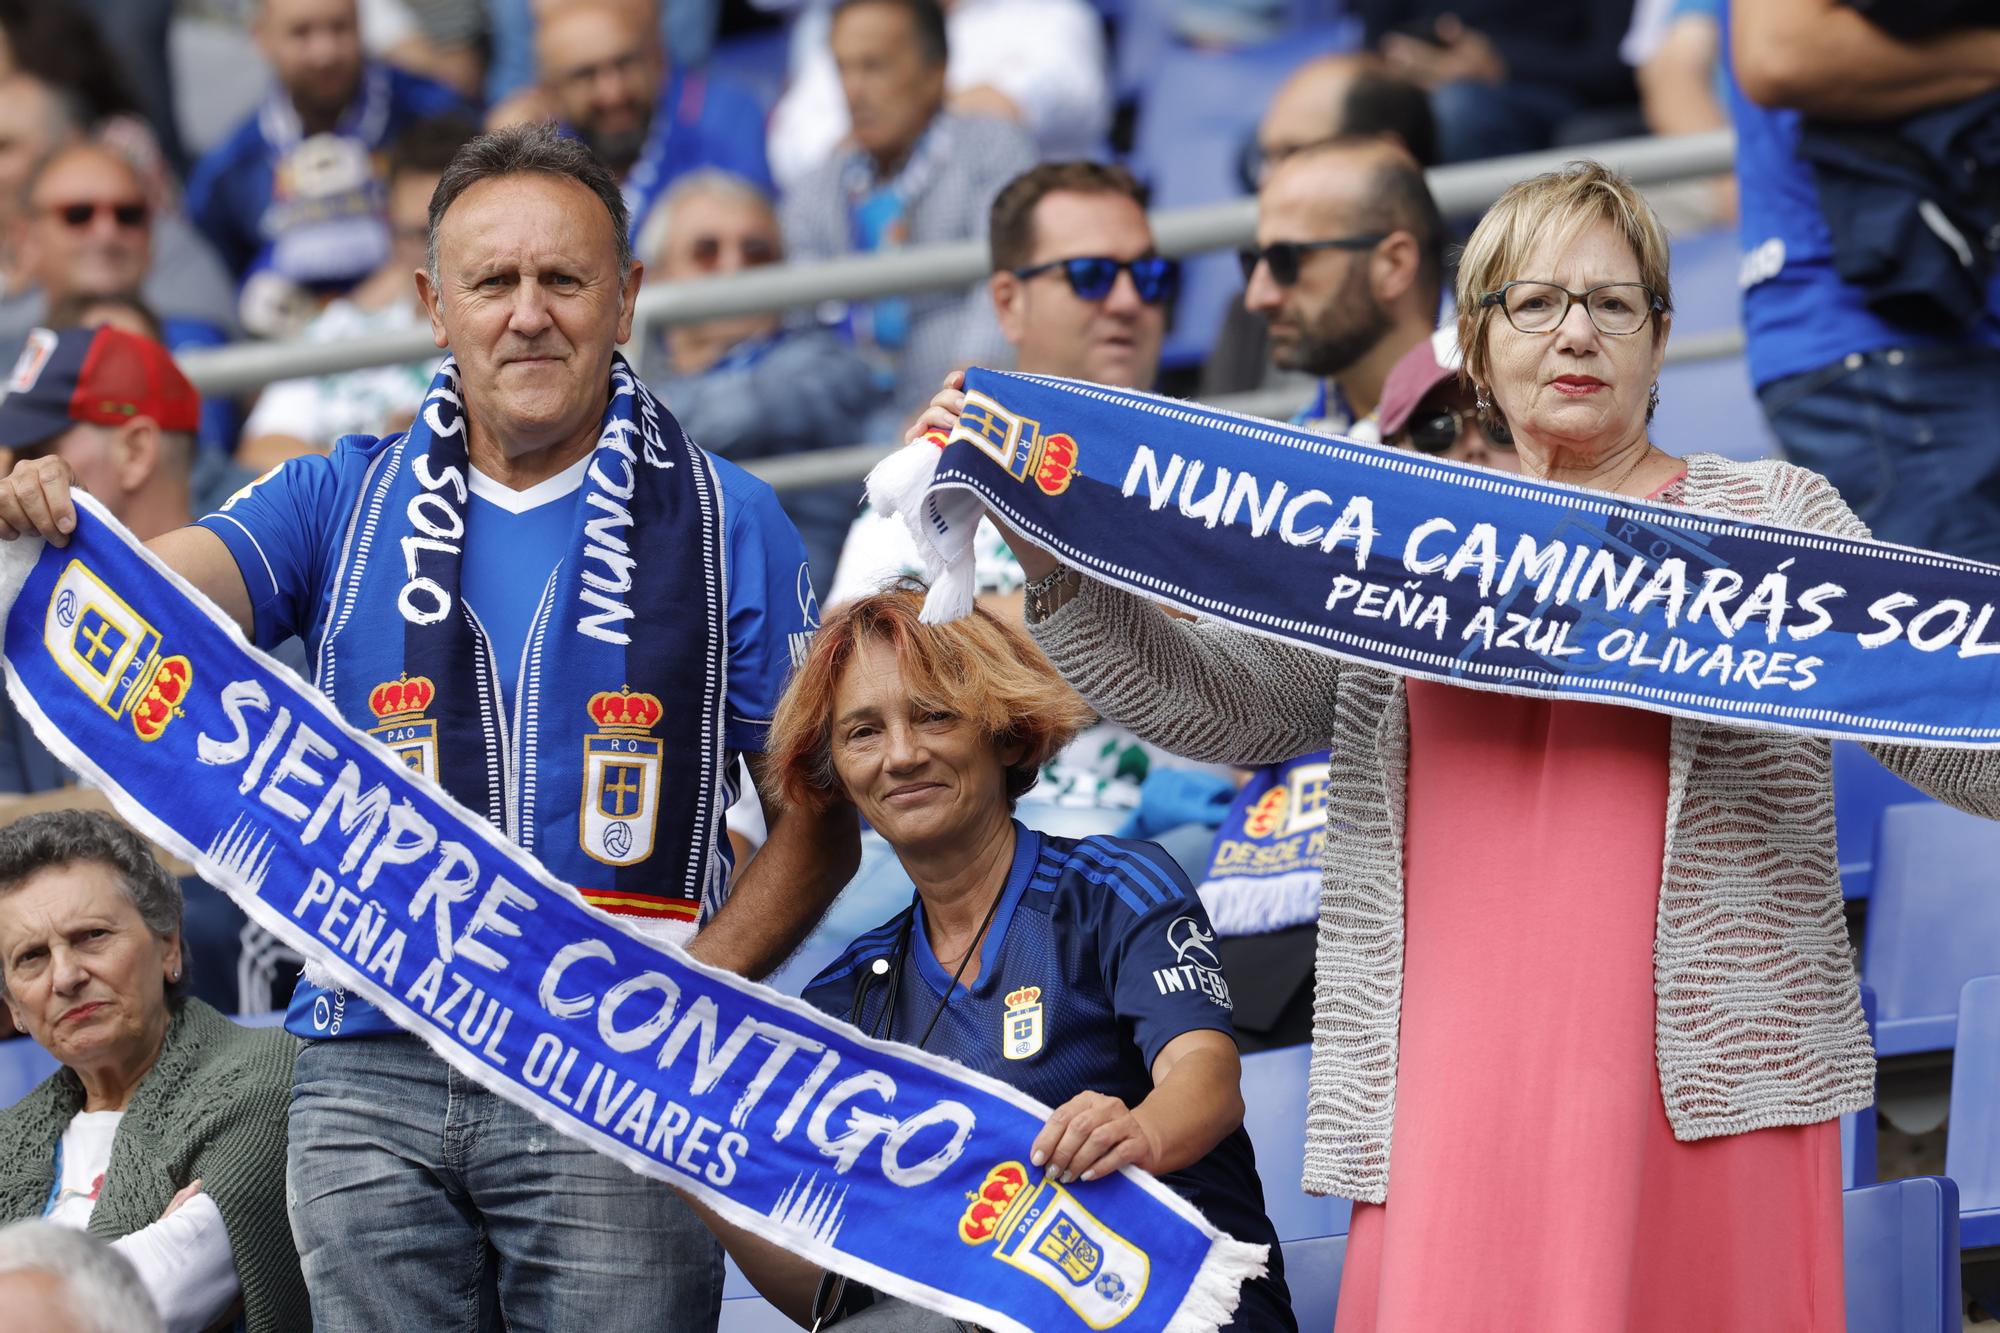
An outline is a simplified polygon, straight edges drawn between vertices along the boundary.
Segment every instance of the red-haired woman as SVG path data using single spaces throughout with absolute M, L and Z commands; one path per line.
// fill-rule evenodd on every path
M 1153 844 L 1100 837 L 1073 840 L 1041 835 L 1011 817 L 1041 766 L 1093 716 L 1022 632 L 983 610 L 949 625 L 920 624 L 923 589 L 908 583 L 838 607 L 824 623 L 776 713 L 768 753 L 786 803 L 816 809 L 847 798 L 892 847 L 917 888 L 910 907 L 857 939 L 804 990 L 806 1000 L 872 1033 L 947 1055 L 1057 1107 L 1033 1147 L 1032 1162 L 1067 1180 L 1091 1180 L 1130 1164 L 1155 1173 L 1231 1236 L 1271 1247 L 1271 1275 L 1246 1284 L 1232 1329 L 1295 1330 L 1247 1135 L 1226 986 L 1211 951 L 1208 918 L 1175 863 Z M 772 1303 L 807 1324 L 832 1309 L 844 1329 L 951 1330 L 952 1320 L 828 1281 L 808 1262 L 712 1221 L 746 1273 Z

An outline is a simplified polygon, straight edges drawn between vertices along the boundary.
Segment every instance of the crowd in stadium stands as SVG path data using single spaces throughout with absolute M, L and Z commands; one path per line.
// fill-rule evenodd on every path
M 1841 1328 L 1837 1116 L 1867 1102 L 1874 1081 L 1832 861 L 1826 746 L 1601 709 L 1402 683 L 1186 621 L 1081 577 L 982 523 L 972 621 L 917 625 L 914 543 L 846 477 L 776 493 L 738 465 L 916 437 L 953 416 L 968 365 L 1209 398 L 1260 390 L 1306 429 L 1494 470 L 2000 561 L 2000 22 L 1970 0 L 508 0 L 0 0 L 0 372 L 0 529 L 39 525 L 30 496 L 80 486 L 292 668 L 385 651 L 336 641 L 326 602 L 369 458 L 440 431 L 419 416 L 448 349 L 473 416 L 462 587 L 500 666 L 478 707 L 506 715 L 545 587 L 561 596 L 583 460 L 535 471 L 554 421 L 596 429 L 613 347 L 631 332 L 630 270 L 650 287 L 960 242 L 986 248 L 988 275 L 968 286 L 646 326 L 623 355 L 717 469 L 731 521 L 702 557 L 728 562 L 726 630 L 654 654 L 669 708 L 694 697 L 700 654 L 727 664 L 729 727 L 710 760 L 733 806 L 693 885 L 646 928 L 734 971 L 779 982 L 824 1010 L 983 1068 L 1116 1138 L 1239 1237 L 1271 1238 L 1235 1086 L 1243 1050 L 1315 1043 L 1310 1185 L 1358 1200 L 1340 1333 L 1457 1324 L 1468 1282 L 1501 1330 Z M 31 1222 L 0 1228 L 0 1308 L 48 1308 L 39 1327 L 336 1329 L 632 1326 L 646 1309 L 711 1329 L 722 1297 L 719 1240 L 777 1307 L 855 1329 L 949 1329 L 939 1318 L 842 1287 L 470 1086 L 368 1004 L 314 973 L 216 890 L 125 831 L 0 698 L 0 1022 L 64 1067 L 0 1115 L 0 1213 L 114 1240 L 115 1256 Z M 1780 457 L 1817 475 L 1689 453 L 1710 441 L 1651 437 L 1675 305 L 1668 256 L 1720 236 L 1740 295 L 1743 459 Z M 1208 891 L 1218 827 L 1270 789 L 1327 809 L 1326 873 L 1347 909 L 1240 930 Z M 1441 211 L 1428 171 L 1501 155 L 1733 127 L 1735 171 L 1639 193 L 1593 165 L 1536 177 L 1474 214 Z M 997 1058 L 1000 1000 L 979 983 L 1012 949 L 1064 960 L 1064 999 L 1105 1042 L 1056 1076 Z M 328 348 L 415 335 L 436 345 L 417 359 L 198 395 L 176 357 L 256 341 Z M 1173 919 L 1193 919 L 1237 1008 L 1171 1004 L 1098 960 L 1160 949 Z M 1161 255 L 1147 207 L 1254 195 L 1256 235 L 1229 263 Z M 1882 747 L 1881 763 L 1950 805 L 2000 817 L 1993 766 Z M 1248 91 L 1210 147 L 1146 138 L 1207 80 Z M 573 351 L 595 376 L 536 400 L 508 376 L 517 344 Z M 884 798 L 903 763 L 971 793 L 941 825 Z M 1301 1275 L 1273 1269 L 1231 1327 L 1285 1329 Z M 1744 925 L 1717 865 L 1761 863 L 1762 925 Z M 1169 888 L 1128 915 L 1089 890 L 1108 874 Z M 1594 411 L 1533 387 L 1565 366 L 1595 379 Z M 868 979 L 915 956 L 925 984 L 872 996 Z M 80 1035 L 66 1017 L 86 993 L 117 1018 Z M 225 1022 L 290 1006 L 289 1037 Z M 115 941 L 85 951 L 65 932 L 88 916 Z M 1008 693 L 1023 663 L 1047 676 L 1045 694 Z M 589 1180 L 594 1204 L 565 1223 L 560 1202 Z M 1434 1273 L 1436 1237 L 1449 1235 L 1455 1286 Z M 1689 1238 L 1736 1237 L 1730 1266 Z M 589 1275 L 614 1248 L 631 1283 Z M 1536 855 L 1496 856 L 1529 829 Z

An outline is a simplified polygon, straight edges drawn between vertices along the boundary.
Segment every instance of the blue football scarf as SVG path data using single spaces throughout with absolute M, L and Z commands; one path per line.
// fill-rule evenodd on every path
M 15 706 L 57 757 L 106 791 L 121 814 L 224 891 L 254 920 L 424 1040 L 457 1069 L 578 1141 L 696 1197 L 756 1234 L 889 1293 L 997 1330 L 1215 1330 L 1234 1309 L 1239 1282 L 1264 1270 L 1264 1250 L 1218 1234 L 1185 1201 L 1138 1171 L 1065 1187 L 1025 1165 L 1048 1109 L 998 1081 L 907 1046 L 874 1040 L 798 1001 L 701 964 L 602 915 L 497 829 L 342 719 L 332 703 L 245 642 L 233 624 L 114 525 L 92 500 L 78 497 L 78 531 L 65 549 L 27 539 L 0 544 L 0 591 L 8 685 Z
M 1683 510 L 1348 441 L 1164 398 L 1059 379 L 971 370 L 966 405 L 942 452 L 924 441 L 893 454 L 869 479 L 874 507 L 903 517 L 933 578 L 926 619 L 950 619 L 971 607 L 971 541 L 982 506 L 1067 564 L 1152 601 L 1355 662 L 1462 686 L 1626 704 L 1685 717 L 1860 740 L 1984 747 L 2000 745 L 2000 568 L 1955 557 Z
M 1208 869 L 1197 891 L 1217 934 L 1228 936 L 1259 934 L 1318 920 L 1324 849 L 1329 755 L 1323 750 L 1256 770 L 1239 790 L 1217 830 Z
M 376 719 L 372 732 L 408 763 L 531 851 L 544 866 L 601 910 L 680 924 L 691 931 L 703 902 L 719 895 L 722 866 L 713 854 L 723 802 L 728 577 L 721 489 L 710 462 L 618 357 L 614 356 L 610 397 L 597 444 L 575 498 L 574 536 L 543 593 L 522 658 L 511 709 L 503 705 L 495 652 L 524 650 L 491 644 L 459 590 L 469 466 L 456 363 L 442 366 L 409 433 L 380 452 L 349 520 L 315 674 L 344 718 Z

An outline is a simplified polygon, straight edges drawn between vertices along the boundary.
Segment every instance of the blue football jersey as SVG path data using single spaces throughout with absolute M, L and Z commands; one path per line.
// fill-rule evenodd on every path
M 330 454 L 294 458 L 243 489 L 200 523 L 226 543 L 244 579 L 252 604 L 255 641 L 266 648 L 297 634 L 314 656 L 327 626 L 345 531 L 377 445 L 354 436 L 338 443 Z M 726 459 L 714 459 L 726 514 L 725 555 L 729 567 L 728 668 L 724 741 L 729 753 L 724 804 L 736 796 L 734 754 L 763 751 L 769 722 L 794 660 L 817 623 L 817 608 L 800 539 L 769 487 Z M 586 460 L 527 492 L 512 493 L 479 477 L 467 505 L 467 531 L 461 576 L 466 599 L 487 629 L 502 667 L 504 698 L 513 695 L 529 623 L 551 573 L 564 555 L 575 526 Z M 396 1031 L 393 1022 L 359 996 L 301 981 L 295 990 L 285 1027 L 298 1036 L 320 1039 Z M 732 853 L 721 839 L 715 852 L 726 864 Z M 384 615 L 384 607 L 361 607 L 359 615 Z M 366 727 L 373 719 L 349 717 L 348 722 Z
M 1073 840 L 1040 834 L 1017 823 L 1015 857 L 981 950 L 978 978 L 955 988 L 929 947 L 920 902 L 858 938 L 803 991 L 805 1000 L 878 1036 L 922 1046 L 1003 1081 L 1055 1108 L 1085 1090 L 1112 1095 L 1134 1106 L 1152 1091 L 1151 1065 L 1162 1048 L 1184 1032 L 1208 1028 L 1233 1035 L 1228 992 L 1206 913 L 1177 865 L 1154 843 L 1101 837 Z M 1227 1234 L 1271 1247 L 1271 1276 L 1247 1285 L 1233 1329 L 1294 1329 L 1276 1238 L 1267 1218 L 1249 1137 L 1238 1127 L 1201 1160 L 1161 1179 Z

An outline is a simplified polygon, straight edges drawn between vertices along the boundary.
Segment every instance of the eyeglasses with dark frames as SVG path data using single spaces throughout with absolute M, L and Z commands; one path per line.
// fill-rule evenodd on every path
M 1328 249 L 1337 249 L 1358 251 L 1371 250 L 1388 237 L 1389 233 L 1370 233 L 1312 241 L 1283 241 L 1260 247 L 1246 247 L 1239 249 L 1238 255 L 1245 283 L 1250 282 L 1260 262 L 1268 266 L 1273 281 L 1280 286 L 1289 287 L 1298 281 L 1305 253 Z
M 129 230 L 145 226 L 149 216 L 148 206 L 142 202 L 79 201 L 48 206 L 48 211 L 62 221 L 66 227 L 80 230 L 91 225 L 100 214 L 108 213 L 120 228 Z
M 780 258 L 778 245 L 770 238 L 756 235 L 733 238 L 704 233 L 696 237 L 690 242 L 688 254 L 691 262 L 698 268 L 711 271 L 720 264 L 727 250 L 733 247 L 739 253 L 742 267 L 754 267 L 777 263 Z
M 1481 307 L 1498 306 L 1514 328 L 1525 333 L 1549 333 L 1559 328 L 1574 304 L 1582 304 L 1592 325 L 1602 334 L 1623 337 L 1640 331 L 1654 314 L 1665 311 L 1665 303 L 1649 287 L 1639 283 L 1606 283 L 1578 292 L 1541 280 L 1514 280 L 1480 298 Z
M 1180 268 L 1177 260 L 1161 256 L 1150 256 L 1124 261 L 1102 256 L 1081 256 L 1011 270 L 1017 278 L 1028 280 L 1052 270 L 1061 270 L 1075 296 L 1086 301 L 1101 301 L 1109 296 L 1121 272 L 1129 272 L 1139 299 L 1147 305 L 1157 304 L 1172 297 L 1177 292 Z

